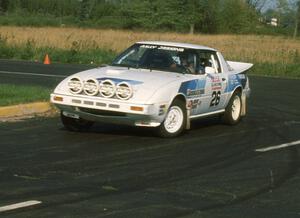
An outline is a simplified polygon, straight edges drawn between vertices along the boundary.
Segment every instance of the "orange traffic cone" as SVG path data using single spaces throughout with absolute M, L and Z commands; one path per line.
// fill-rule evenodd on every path
M 44 64 L 46 65 L 50 65 L 51 63 L 50 59 L 48 54 L 47 53 L 44 59 Z

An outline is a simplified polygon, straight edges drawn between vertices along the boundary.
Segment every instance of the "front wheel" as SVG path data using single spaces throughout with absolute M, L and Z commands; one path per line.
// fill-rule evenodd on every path
M 81 132 L 86 131 L 90 129 L 94 123 L 90 121 L 85 120 L 81 118 L 78 119 L 65 116 L 62 111 L 61 114 L 61 120 L 65 128 L 70 131 Z
M 158 128 L 158 132 L 161 137 L 165 137 L 167 138 L 174 137 L 179 135 L 184 131 L 186 123 L 187 118 L 185 105 L 184 102 L 183 102 L 179 100 L 175 100 L 169 109 L 165 119 L 163 123 Z
M 240 121 L 241 117 L 242 107 L 241 93 L 237 91 L 235 92 L 234 92 L 225 110 L 225 112 L 223 116 L 223 119 L 224 123 L 231 125 L 235 125 L 236 124 Z

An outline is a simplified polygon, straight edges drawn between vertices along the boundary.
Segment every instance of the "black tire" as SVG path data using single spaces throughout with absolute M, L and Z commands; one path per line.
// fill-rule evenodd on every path
M 223 115 L 222 119 L 225 124 L 232 125 L 236 125 L 241 120 L 242 104 L 241 94 L 239 91 L 235 91 L 232 96 L 225 110 L 225 112 Z
M 187 120 L 186 106 L 184 102 L 180 100 L 176 99 L 178 100 L 174 100 L 167 113 L 166 118 L 163 122 L 157 129 L 158 135 L 162 137 L 167 138 L 175 137 L 183 133 L 185 129 Z M 176 113 L 177 115 L 178 121 L 174 128 L 170 128 L 172 126 L 169 121 L 168 116 L 170 116 L 174 115 L 175 113 L 175 118 L 174 118 L 174 116 L 172 120 L 174 124 L 174 120 L 176 118 Z
M 61 114 L 61 120 L 65 128 L 70 131 L 81 132 L 82 132 L 86 131 L 90 129 L 94 123 L 95 122 L 88 121 L 81 118 L 77 119 L 65 116 L 62 111 Z

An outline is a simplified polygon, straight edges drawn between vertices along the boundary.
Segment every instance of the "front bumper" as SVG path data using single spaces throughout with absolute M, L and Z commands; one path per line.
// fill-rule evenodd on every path
M 55 104 L 57 108 L 64 112 L 64 115 L 69 116 L 75 118 L 82 118 L 91 121 L 108 123 L 130 125 L 137 126 L 156 127 L 160 125 L 163 121 L 165 117 L 161 112 L 160 105 L 132 104 L 127 102 L 117 101 L 113 101 L 110 99 L 106 99 L 94 97 L 84 96 L 75 96 L 56 94 L 51 94 L 51 102 Z M 143 109 L 138 111 L 132 109 L 134 108 Z

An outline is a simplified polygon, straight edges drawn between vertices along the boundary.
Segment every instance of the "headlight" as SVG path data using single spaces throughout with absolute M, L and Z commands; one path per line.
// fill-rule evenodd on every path
M 133 92 L 131 87 L 128 83 L 124 82 L 122 82 L 118 84 L 116 88 L 116 96 L 120 99 L 124 100 L 128 100 L 132 95 Z
M 99 82 L 97 80 L 93 79 L 89 79 L 84 82 L 83 89 L 86 94 L 90 96 L 94 96 L 98 94 L 99 90 Z
M 110 80 L 104 80 L 106 81 L 102 81 L 100 84 L 99 90 L 101 95 L 106 98 L 109 98 L 114 96 L 116 88 L 115 89 L 115 84 Z
M 68 81 L 68 85 L 69 91 L 73 94 L 78 94 L 82 92 L 83 88 L 82 82 L 80 78 L 78 77 L 74 77 L 72 78 Z

